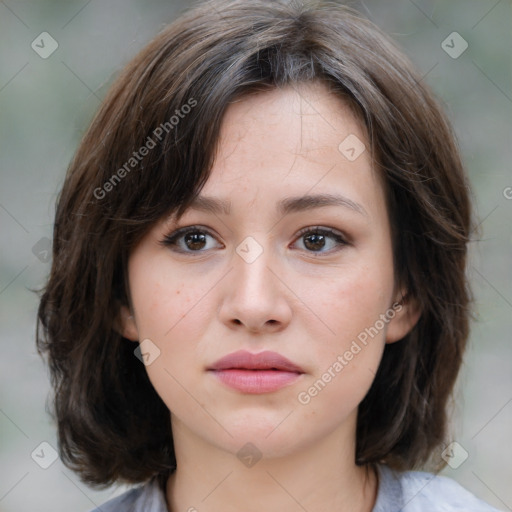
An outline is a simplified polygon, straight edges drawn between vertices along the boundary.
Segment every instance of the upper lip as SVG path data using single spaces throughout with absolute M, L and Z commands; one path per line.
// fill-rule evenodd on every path
M 271 351 L 265 351 L 257 353 L 252 353 L 245 350 L 239 350 L 223 357 L 217 361 L 207 369 L 212 370 L 241 369 L 256 370 L 268 370 L 272 369 L 300 373 L 304 373 L 303 369 L 278 353 Z

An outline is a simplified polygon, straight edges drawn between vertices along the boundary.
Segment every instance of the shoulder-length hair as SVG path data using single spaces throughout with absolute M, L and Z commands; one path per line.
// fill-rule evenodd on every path
M 380 30 L 356 12 L 335 2 L 289 2 L 257 0 L 214 0 L 197 6 L 169 25 L 128 64 L 109 91 L 76 152 L 57 201 L 51 274 L 41 293 L 36 334 L 38 350 L 47 356 L 55 393 L 54 408 L 62 460 L 89 484 L 106 485 L 115 481 L 136 483 L 167 474 L 176 467 L 169 411 L 152 386 L 140 361 L 134 355 L 133 344 L 119 334 L 116 326 L 120 305 L 128 305 L 126 271 L 129 252 L 147 231 L 165 215 L 183 213 L 209 177 L 223 116 L 230 103 L 244 95 L 315 80 L 325 83 L 334 94 L 352 106 L 367 131 L 374 167 L 383 179 L 391 225 L 396 280 L 421 309 L 421 317 L 411 332 L 398 342 L 386 346 L 374 383 L 358 409 L 356 464 L 384 462 L 396 470 L 414 469 L 432 461 L 432 455 L 447 438 L 447 406 L 461 363 L 468 334 L 470 295 L 465 269 L 471 219 L 468 186 L 452 130 L 434 96 L 406 58 Z

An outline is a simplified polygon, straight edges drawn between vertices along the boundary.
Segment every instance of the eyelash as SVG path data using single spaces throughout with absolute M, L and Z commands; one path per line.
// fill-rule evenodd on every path
M 216 238 L 210 231 L 199 226 L 189 226 L 178 229 L 172 233 L 164 236 L 164 238 L 159 243 L 167 247 L 171 246 L 174 251 L 186 254 L 202 253 L 206 250 L 199 250 L 195 251 L 182 249 L 177 243 L 180 238 L 190 233 L 198 233 L 208 235 L 214 238 Z M 305 251 L 313 255 L 330 254 L 339 250 L 344 246 L 348 245 L 347 241 L 342 235 L 342 234 L 332 229 L 319 226 L 301 228 L 295 241 L 297 241 L 307 234 L 312 235 L 321 235 L 332 238 L 339 246 L 337 249 L 325 251 Z

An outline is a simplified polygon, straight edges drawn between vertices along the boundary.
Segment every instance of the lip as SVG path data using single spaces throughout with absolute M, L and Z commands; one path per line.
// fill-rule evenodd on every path
M 254 394 L 272 392 L 293 383 L 305 372 L 302 368 L 276 352 L 270 351 L 265 351 L 258 353 L 252 353 L 245 350 L 239 350 L 224 357 L 215 362 L 208 370 L 227 386 L 242 392 Z

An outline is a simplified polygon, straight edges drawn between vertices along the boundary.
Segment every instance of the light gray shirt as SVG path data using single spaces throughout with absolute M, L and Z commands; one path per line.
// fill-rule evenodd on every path
M 376 502 L 372 512 L 499 512 L 498 510 L 480 500 L 452 479 L 425 472 L 413 471 L 398 473 L 383 465 L 378 465 L 379 479 L 379 486 Z M 146 484 L 126 492 L 90 512 L 168 512 L 165 496 L 155 480 Z

